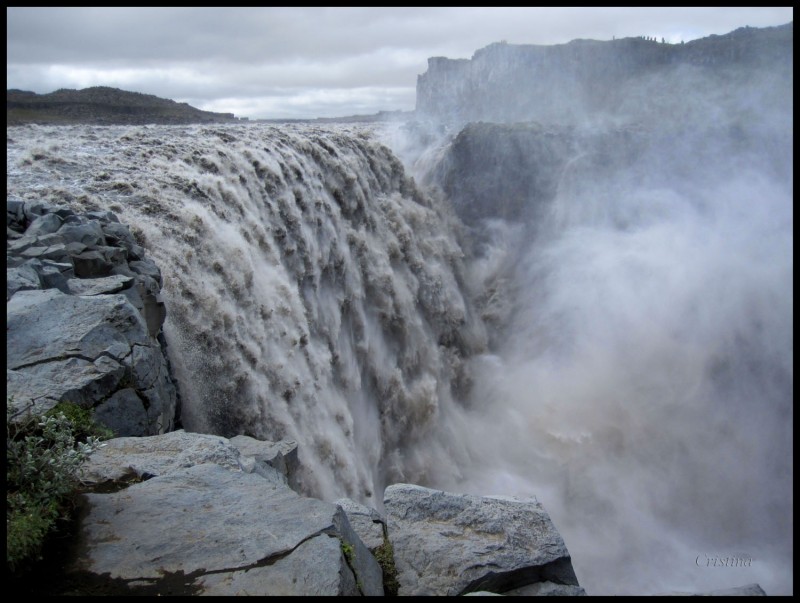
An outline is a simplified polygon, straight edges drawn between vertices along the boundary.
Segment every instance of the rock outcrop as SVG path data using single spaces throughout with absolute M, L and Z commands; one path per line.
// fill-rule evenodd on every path
M 475 591 L 488 591 L 501 594 L 524 586 L 546 582 L 575 587 L 572 594 L 580 590 L 567 548 L 543 507 L 537 500 L 455 494 L 407 484 L 395 484 L 385 489 L 384 500 L 388 523 L 388 535 L 393 548 L 398 577 L 400 595 L 461 595 Z
M 587 594 L 578 584 L 565 543 L 536 499 L 454 494 L 407 484 L 390 485 L 385 492 L 386 516 L 347 498 L 332 504 L 300 495 L 291 489 L 297 448 L 294 441 L 268 442 L 242 436 L 231 438 L 180 430 L 157 436 L 115 438 L 91 454 L 80 475 L 84 490 L 76 536 L 70 555 L 59 564 L 60 571 L 40 594 L 171 595 L 351 596 L 384 594 L 384 576 L 395 576 L 385 564 L 396 565 L 399 595 L 548 596 L 581 596 Z M 699 593 L 664 593 L 672 595 L 764 595 L 762 588 L 755 584 L 737 588 Z M 393 559 L 382 556 L 381 566 L 371 552 L 379 548 L 395 552 Z
M 160 436 L 116 439 L 92 455 L 84 469 L 85 484 L 108 489 L 113 483 L 125 489 L 112 493 L 86 493 L 86 511 L 79 530 L 82 546 L 68 571 L 81 576 L 85 584 L 104 585 L 104 591 L 118 594 L 148 592 L 167 594 L 243 595 L 383 595 L 381 568 L 351 527 L 340 506 L 301 496 L 290 489 L 291 467 L 274 455 L 271 466 L 253 441 L 247 441 L 242 453 L 233 441 L 221 437 L 180 431 Z M 296 451 L 294 442 L 261 442 L 262 449 Z
M 161 328 L 166 312 L 160 297 L 161 273 L 134 239 L 128 227 L 121 224 L 111 212 L 91 212 L 80 216 L 70 209 L 7 200 L 7 393 L 17 415 L 42 414 L 64 400 L 94 410 L 95 418 L 121 436 L 153 435 L 173 430 L 176 418 L 177 392 L 169 370 Z
M 386 531 L 386 518 L 376 510 L 361 504 L 349 498 L 344 498 L 333 502 L 342 508 L 355 532 L 371 552 L 373 552 L 384 544 Z
M 764 72 L 780 73 L 791 89 L 793 58 L 793 25 L 760 29 L 744 27 L 723 36 L 712 36 L 682 44 L 666 44 L 642 37 L 606 41 L 574 40 L 566 44 L 548 46 L 495 43 L 475 52 L 471 60 L 436 57 L 429 59 L 427 72 L 418 77 L 416 119 L 461 123 L 472 121 L 512 122 L 534 120 L 546 123 L 579 124 L 588 119 L 660 119 L 671 113 L 686 118 L 708 103 L 719 103 L 747 111 L 748 107 L 730 104 L 723 90 L 732 82 L 758 90 Z M 791 93 L 787 100 L 762 96 L 763 101 L 791 102 Z

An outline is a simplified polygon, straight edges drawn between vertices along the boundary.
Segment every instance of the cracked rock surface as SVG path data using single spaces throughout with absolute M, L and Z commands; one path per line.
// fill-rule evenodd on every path
M 109 212 L 92 212 L 80 216 L 65 208 L 7 200 L 7 393 L 19 415 L 42 414 L 64 400 L 95 411 L 95 418 L 112 429 L 117 436 L 154 435 L 170 431 L 174 426 L 178 397 L 159 335 L 166 312 L 160 298 L 160 273 L 135 242 L 129 230 Z
M 352 529 L 343 510 L 336 505 L 298 495 L 282 480 L 264 478 L 264 470 L 279 471 L 264 465 L 255 469 L 248 456 L 223 437 L 180 432 L 147 438 L 123 438 L 109 442 L 110 451 L 98 450 L 90 460 L 86 470 L 96 483 L 113 476 L 121 479 L 127 471 L 149 479 L 113 493 L 86 494 L 87 510 L 81 526 L 82 549 L 72 569 L 119 583 L 156 586 L 181 575 L 186 594 L 233 595 L 383 595 L 381 568 Z
M 384 495 L 389 539 L 393 547 L 401 596 L 455 596 L 477 591 L 488 591 L 501 594 L 516 588 L 541 582 L 579 586 L 565 543 L 542 506 L 537 500 L 455 494 L 408 484 L 396 484 L 386 488 Z

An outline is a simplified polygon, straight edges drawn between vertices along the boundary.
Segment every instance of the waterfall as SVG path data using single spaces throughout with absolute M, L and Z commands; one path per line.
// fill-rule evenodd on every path
M 561 140 L 568 132 L 509 126 L 517 143 L 471 146 L 472 182 L 487 194 L 466 227 L 436 186 L 418 186 L 383 140 L 390 142 L 423 183 L 447 157 L 453 137 L 439 131 L 428 143 L 364 125 L 267 125 L 100 127 L 8 127 L 7 196 L 116 212 L 162 269 L 167 313 L 165 332 L 183 399 L 182 422 L 189 431 L 298 440 L 304 493 L 331 500 L 345 495 L 379 508 L 385 485 L 400 481 L 477 494 L 536 495 L 563 535 L 581 583 L 591 595 L 710 590 L 758 581 L 767 591 L 792 592 L 793 229 L 791 129 L 780 115 L 771 129 L 758 124 L 710 129 L 639 128 Z M 476 169 L 492 165 L 492 178 L 520 196 L 524 185 L 537 188 L 537 211 L 524 212 L 524 194 L 506 211 Z M 731 556 L 753 560 L 747 567 L 714 569 L 699 562 Z M 528 164 L 538 169 L 534 177 L 507 182 Z M 509 148 L 519 163 L 502 160 Z
M 485 346 L 485 335 L 464 290 L 464 259 L 457 222 L 441 201 L 421 193 L 396 157 L 364 128 L 250 125 L 213 127 L 27 127 L 8 130 L 8 195 L 69 205 L 79 210 L 111 209 L 127 224 L 162 269 L 167 316 L 165 333 L 182 392 L 182 423 L 187 430 L 231 436 L 241 433 L 264 439 L 297 439 L 304 471 L 300 482 L 307 493 L 328 499 L 347 495 L 379 507 L 385 485 L 398 481 L 426 481 L 428 465 L 415 446 L 444 421 L 454 401 L 466 388 L 465 360 Z

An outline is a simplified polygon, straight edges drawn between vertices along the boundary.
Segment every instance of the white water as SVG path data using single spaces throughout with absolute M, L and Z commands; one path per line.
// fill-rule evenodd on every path
M 307 492 L 326 498 L 347 495 L 379 506 L 386 481 L 425 480 L 426 460 L 414 458 L 414 444 L 442 419 L 461 374 L 463 359 L 482 348 L 484 336 L 461 292 L 462 252 L 443 209 L 417 191 L 397 159 L 358 128 L 271 127 L 250 125 L 235 127 L 48 128 L 32 127 L 9 129 L 8 193 L 83 208 L 110 208 L 135 229 L 163 272 L 167 319 L 165 331 L 180 378 L 184 426 L 189 430 L 298 440 L 304 468 L 303 484 Z
M 347 495 L 378 507 L 384 486 L 398 480 L 461 491 L 539 496 L 563 534 L 581 582 L 590 594 L 705 590 L 758 582 L 771 594 L 792 593 L 792 191 L 756 165 L 696 183 L 609 179 L 589 184 L 569 173 L 540 237 L 531 237 L 524 224 L 485 223 L 485 245 L 474 258 L 464 258 L 467 242 L 445 204 L 415 189 L 396 159 L 364 127 L 248 126 L 214 127 L 29 127 L 8 129 L 8 195 L 89 209 L 110 208 L 135 229 L 164 273 L 168 342 L 179 373 L 187 429 L 299 440 L 306 492 L 328 499 Z M 704 568 L 704 556 L 751 556 L 748 568 Z M 500 325 L 508 330 L 487 332 L 475 308 Z

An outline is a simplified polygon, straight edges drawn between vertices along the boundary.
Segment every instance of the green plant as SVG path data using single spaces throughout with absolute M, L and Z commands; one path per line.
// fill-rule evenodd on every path
M 10 398 L 7 402 L 7 565 L 13 572 L 28 563 L 40 559 L 43 542 L 64 512 L 64 503 L 74 491 L 80 466 L 92 452 L 102 446 L 97 436 L 87 434 L 92 428 L 91 423 L 85 423 L 85 416 L 65 406 L 41 416 L 30 415 L 19 419 L 20 411 L 14 411 L 13 402 Z M 73 419 L 69 418 L 64 410 L 70 413 Z
M 63 413 L 70 422 L 72 426 L 73 435 L 76 441 L 81 442 L 86 442 L 89 437 L 95 437 L 101 440 L 105 440 L 113 438 L 114 434 L 113 430 L 102 424 L 96 422 L 93 417 L 93 411 L 69 402 L 60 402 L 52 409 L 44 414 L 47 416 L 54 416 L 59 413 Z
M 384 590 L 387 596 L 398 596 L 399 584 L 397 580 L 397 572 L 394 559 L 393 548 L 388 538 L 384 535 L 384 543 L 374 551 L 374 555 L 382 570 Z
M 354 549 L 352 545 L 343 541 L 340 541 L 341 549 L 348 563 L 352 567 L 354 564 Z

